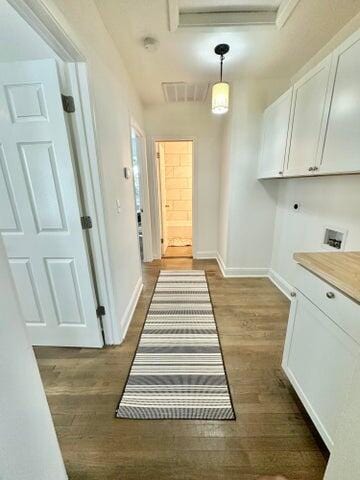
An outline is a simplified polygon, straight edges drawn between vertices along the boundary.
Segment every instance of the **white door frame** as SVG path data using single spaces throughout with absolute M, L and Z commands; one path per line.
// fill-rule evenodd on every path
M 144 132 L 133 117 L 130 118 L 130 129 L 134 130 L 140 138 L 141 146 L 140 158 L 138 163 L 140 171 L 140 182 L 142 206 L 143 211 L 142 214 L 143 249 L 143 262 L 151 262 L 153 259 L 152 232 L 151 221 L 150 196 L 149 191 L 147 159 L 146 142 L 146 136 Z
M 160 217 L 161 213 L 159 209 L 160 187 L 158 180 L 158 163 L 156 155 L 156 143 L 159 142 L 182 141 L 193 141 L 192 158 L 192 246 L 193 258 L 196 258 L 198 231 L 197 233 L 198 224 L 197 220 L 198 204 L 198 196 L 196 187 L 198 178 L 197 169 L 197 144 L 196 137 L 192 137 L 162 136 L 160 135 L 151 137 L 151 156 L 152 162 L 151 169 L 153 181 L 153 202 L 154 210 L 153 214 L 154 230 L 157 233 L 154 239 L 155 241 L 155 245 L 153 245 L 154 253 L 154 258 L 159 259 L 161 258 L 161 219 Z
M 55 17 L 48 9 L 41 0 L 8 0 L 8 2 L 31 27 L 35 30 L 63 62 L 67 63 L 68 82 L 76 105 L 80 107 L 76 111 L 71 119 L 77 154 L 86 210 L 86 214 L 92 217 L 93 227 L 90 232 L 90 238 L 94 261 L 96 277 L 98 281 L 99 297 L 101 303 L 106 309 L 106 315 L 102 318 L 106 344 L 116 344 L 121 343 L 122 337 L 115 313 L 115 304 L 113 292 L 103 204 L 100 174 L 98 166 L 98 154 L 93 106 L 92 98 L 88 80 L 86 58 Z

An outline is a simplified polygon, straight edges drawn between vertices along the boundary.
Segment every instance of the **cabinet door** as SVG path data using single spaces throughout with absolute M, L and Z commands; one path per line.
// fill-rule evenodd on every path
M 288 131 L 292 96 L 292 88 L 286 92 L 265 110 L 263 118 L 263 130 L 261 152 L 260 154 L 258 178 L 262 178 L 281 177 L 283 174 L 286 148 Z
M 360 171 L 360 36 L 358 32 L 351 37 L 334 52 L 334 59 L 335 79 L 327 126 L 322 160 L 320 166 L 320 173 L 339 173 Z
M 331 57 L 330 55 L 294 85 L 291 119 L 291 132 L 289 139 L 288 155 L 286 169 L 285 173 L 287 176 L 308 175 L 315 172 L 313 168 L 318 166 L 321 153 L 322 140 L 324 136 L 326 115 L 329 107 L 330 99 L 328 86 L 330 73 Z
M 298 291 L 296 299 L 292 305 L 289 320 L 283 360 L 283 368 L 321 435 L 327 446 L 331 450 L 338 419 L 341 413 L 354 370 L 359 348 L 358 344 L 308 299 Z

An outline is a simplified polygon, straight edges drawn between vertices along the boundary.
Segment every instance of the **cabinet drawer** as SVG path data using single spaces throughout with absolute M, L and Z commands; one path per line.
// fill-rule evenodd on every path
M 295 287 L 308 298 L 359 344 L 360 344 L 360 305 L 343 294 L 341 292 L 301 266 L 297 264 L 297 270 L 295 280 Z

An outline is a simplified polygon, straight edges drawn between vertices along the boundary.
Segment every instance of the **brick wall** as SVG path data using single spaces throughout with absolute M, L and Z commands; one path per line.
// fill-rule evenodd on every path
M 192 245 L 192 142 L 164 142 L 165 167 L 166 205 L 167 225 L 169 245 L 173 246 Z

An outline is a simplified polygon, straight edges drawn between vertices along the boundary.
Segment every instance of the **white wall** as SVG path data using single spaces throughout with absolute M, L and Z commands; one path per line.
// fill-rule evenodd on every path
M 20 311 L 2 239 L 0 238 L 0 383 L 1 387 L 0 404 L 0 478 L 6 480 L 63 480 L 67 478 L 50 413 L 33 351 L 26 333 L 25 323 Z
M 126 180 L 123 175 L 123 166 L 131 166 L 131 146 L 130 115 L 142 128 L 142 106 L 132 84 L 118 51 L 108 33 L 92 0 L 78 0 L 71 2 L 64 0 L 44 0 L 46 5 L 68 35 L 76 44 L 87 60 L 90 86 L 94 104 L 98 149 L 107 233 L 116 310 L 121 332 L 125 331 L 129 317 L 129 303 L 135 290 L 141 281 L 141 267 L 137 236 L 134 196 L 132 179 Z M 117 214 L 116 199 L 120 200 L 121 212 Z
M 328 225 L 348 229 L 348 235 L 346 243 L 346 250 L 360 250 L 360 176 L 354 175 L 340 176 L 315 178 L 289 179 L 279 181 L 279 193 L 274 238 L 274 243 L 272 261 L 272 269 L 291 285 L 293 284 L 295 271 L 295 263 L 292 258 L 295 251 L 323 251 L 321 247 L 324 227 Z M 300 209 L 296 211 L 292 208 L 295 202 L 300 202 Z
M 221 148 L 222 118 L 213 115 L 209 104 L 177 104 L 173 103 L 146 107 L 144 114 L 146 131 L 148 139 L 148 151 L 149 175 L 155 176 L 155 166 L 151 138 L 161 139 L 180 138 L 180 139 L 195 138 L 194 148 L 195 174 L 194 178 L 196 182 L 193 194 L 197 196 L 197 210 L 195 214 L 197 221 L 193 226 L 194 241 L 194 256 L 198 257 L 215 256 L 217 248 L 217 233 L 218 227 L 217 220 L 219 181 L 219 166 L 221 162 Z M 153 235 L 154 257 L 158 256 L 160 251 L 159 226 L 153 215 Z M 152 191 L 152 214 L 156 208 L 156 192 Z M 154 182 L 150 181 L 150 185 Z
M 276 208 L 277 187 L 275 182 L 257 182 L 257 170 L 259 147 L 261 135 L 261 119 L 265 104 L 288 82 L 284 79 L 264 81 L 246 80 L 234 82 L 231 86 L 231 108 L 226 120 L 226 124 L 223 141 L 221 178 L 220 187 L 218 250 L 226 275 L 266 275 L 269 267 L 271 258 L 273 230 Z

